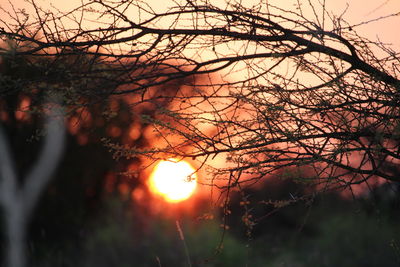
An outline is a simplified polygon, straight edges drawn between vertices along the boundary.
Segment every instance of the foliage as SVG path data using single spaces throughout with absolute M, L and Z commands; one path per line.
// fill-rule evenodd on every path
M 369 213 L 362 208 L 357 210 L 349 208 L 346 211 L 340 210 L 329 212 L 317 209 L 316 214 L 308 221 L 313 221 L 317 226 L 318 233 L 312 238 L 308 238 L 291 243 L 287 248 L 281 250 L 277 257 L 271 262 L 271 266 L 281 266 L 282 262 L 288 266 L 308 266 L 312 265 L 325 266 L 396 266 L 400 262 L 394 245 L 399 241 L 399 235 L 396 229 L 396 221 L 389 218 L 389 213 L 384 212 L 378 215 Z M 320 208 L 327 209 L 335 207 L 326 203 Z
M 130 266 L 134 264 L 140 266 L 158 266 L 159 262 L 163 266 L 187 266 L 187 261 L 182 243 L 175 222 L 172 218 L 158 217 L 148 217 L 144 214 L 136 215 L 137 210 L 133 211 L 131 205 L 124 205 L 120 199 L 108 199 L 101 214 L 93 217 L 90 221 L 90 227 L 85 231 L 78 244 L 73 245 L 74 239 L 68 240 L 56 248 L 45 244 L 47 242 L 35 244 L 47 252 L 41 255 L 35 254 L 39 258 L 37 266 L 43 267 L 58 264 L 65 266 Z M 220 254 L 214 256 L 218 244 L 220 240 L 220 226 L 214 222 L 200 223 L 195 225 L 190 221 L 193 219 L 185 218 L 181 223 L 193 266 L 230 266 L 246 262 L 246 254 L 245 245 L 229 235 L 226 236 L 224 247 Z
M 257 233 L 250 238 L 244 236 L 237 226 L 231 224 L 231 228 L 226 232 L 222 250 L 216 254 L 222 232 L 218 219 L 194 222 L 190 217 L 180 219 L 181 229 L 187 244 L 192 266 L 243 266 L 247 264 L 253 266 L 307 266 L 311 265 L 324 266 L 397 266 L 400 259 L 396 253 L 396 246 L 400 238 L 397 228 L 398 217 L 393 213 L 399 206 L 399 198 L 389 200 L 396 205 L 389 209 L 389 203 L 368 199 L 360 201 L 344 200 L 334 195 L 330 195 L 314 204 L 309 215 L 288 217 L 285 209 L 274 215 L 262 225 Z M 35 265 L 41 267 L 63 264 L 63 266 L 104 266 L 117 265 L 160 266 L 188 266 L 182 242 L 174 219 L 163 216 L 146 216 L 130 205 L 126 205 L 120 199 L 108 200 L 101 213 L 91 218 L 89 225 L 76 245 L 73 238 L 56 246 L 44 243 L 35 243 L 43 249 L 41 264 Z M 292 227 L 282 226 L 282 216 L 292 221 Z M 369 206 L 375 206 L 374 211 L 370 210 Z

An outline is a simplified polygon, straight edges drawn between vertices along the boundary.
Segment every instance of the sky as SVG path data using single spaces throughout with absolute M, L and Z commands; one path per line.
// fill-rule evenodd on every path
M 342 14 L 348 5 L 347 11 L 344 15 L 343 18 L 351 24 L 355 24 L 386 16 L 400 11 L 400 1 L 396 0 L 326 0 L 326 5 L 328 10 L 332 10 L 333 14 Z M 396 50 L 400 50 L 400 35 L 396 34 L 398 25 L 400 25 L 400 17 L 398 16 L 370 23 L 359 27 L 358 31 L 364 36 L 376 41 L 378 37 L 382 41 L 388 43 L 393 43 Z M 81 2 L 81 0 L 58 1 L 50 0 L 36 0 L 36 3 L 40 5 L 47 6 L 53 5 L 61 10 L 70 9 Z M 157 11 L 161 11 L 167 7 L 172 5 L 172 0 L 162 0 L 163 4 L 161 6 L 159 0 L 149 0 L 144 1 Z M 268 0 L 269 3 L 278 5 L 281 7 L 284 3 L 289 9 L 295 1 L 291 0 L 284 1 L 276 0 Z M 27 4 L 22 0 L 13 0 L 12 3 L 18 8 L 26 8 Z M 8 0 L 0 0 L 0 5 L 2 8 L 9 9 L 10 5 Z M 250 6 L 254 3 L 258 3 L 258 0 L 246 0 L 245 3 Z M 213 3 L 223 6 L 224 0 L 214 0 Z M 307 6 L 307 1 L 303 0 L 304 6 Z
M 362 22 L 376 19 L 391 14 L 400 12 L 400 1 L 396 0 L 357 0 L 345 1 L 342 0 L 338 1 L 331 1 L 333 9 L 340 11 L 348 2 L 349 7 L 347 12 L 344 17 L 352 24 L 356 24 Z M 395 49 L 400 51 L 400 36 L 398 33 L 398 25 L 400 25 L 400 17 L 397 16 L 374 22 L 362 26 L 357 30 L 364 36 L 372 40 L 377 40 L 378 37 L 382 42 L 393 43 Z

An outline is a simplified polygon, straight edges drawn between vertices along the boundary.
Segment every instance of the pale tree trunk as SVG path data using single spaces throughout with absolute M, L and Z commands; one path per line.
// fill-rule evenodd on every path
M 29 221 L 34 208 L 38 201 L 40 196 L 53 174 L 61 158 L 64 149 L 65 137 L 65 133 L 62 108 L 57 105 L 51 111 L 47 119 L 46 128 L 46 134 L 43 147 L 38 156 L 38 160 L 33 164 L 32 169 L 25 178 L 23 184 L 19 185 L 13 160 L 6 136 L 0 126 L 0 204 L 3 208 L 6 242 L 5 257 L 5 267 L 25 267 L 27 264 L 26 246 Z
M 6 259 L 6 266 L 11 267 L 22 267 L 26 266 L 26 262 L 27 258 L 26 253 L 26 240 L 27 226 L 28 222 L 23 213 L 23 209 L 18 202 L 8 208 L 13 208 L 13 211 L 6 213 L 6 221 L 5 228 L 7 238 Z

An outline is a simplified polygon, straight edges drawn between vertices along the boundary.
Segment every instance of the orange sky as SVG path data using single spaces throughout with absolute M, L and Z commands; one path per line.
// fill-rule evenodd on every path
M 326 3 L 328 10 L 332 10 L 335 15 L 342 13 L 348 3 L 348 10 L 344 17 L 349 23 L 354 24 L 388 15 L 393 13 L 400 12 L 400 0 L 326 0 Z M 362 26 L 357 30 L 363 35 L 375 41 L 379 37 L 382 41 L 395 44 L 395 50 L 400 49 L 400 35 L 398 33 L 397 28 L 400 23 L 400 17 L 387 18 L 387 19 L 375 22 Z M 45 6 L 53 5 L 62 10 L 69 9 L 82 2 L 80 0 L 57 1 L 45 0 L 36 0 L 37 4 Z M 171 0 L 147 0 L 146 2 L 154 9 L 161 12 L 165 7 L 173 5 Z M 289 9 L 293 4 L 294 0 L 287 0 L 283 1 L 279 0 L 269 0 L 268 3 L 276 4 L 281 7 L 284 3 Z M 23 0 L 13 0 L 11 1 L 17 8 L 26 8 L 27 6 Z M 9 9 L 9 0 L 0 0 L 0 5 L 2 8 Z M 212 3 L 224 6 L 224 0 L 213 0 Z M 258 3 L 260 0 L 246 0 L 245 3 L 249 6 L 253 3 Z M 304 5 L 306 8 L 306 1 L 301 1 Z M 164 3 L 160 6 L 160 2 Z
M 345 1 L 342 0 L 338 1 L 329 1 L 333 3 L 334 8 L 339 10 L 342 9 L 347 1 L 349 4 L 349 8 L 345 18 L 352 24 L 370 20 L 395 13 L 400 12 L 400 1 L 396 0 L 357 0 Z M 378 36 L 381 41 L 386 42 L 393 43 L 396 50 L 400 51 L 400 36 L 398 33 L 398 28 L 400 24 L 400 16 L 392 17 L 362 26 L 358 30 L 358 32 L 372 40 L 376 40 Z

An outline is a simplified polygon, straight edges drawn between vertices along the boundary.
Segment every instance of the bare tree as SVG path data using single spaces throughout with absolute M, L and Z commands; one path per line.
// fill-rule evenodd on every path
M 5 262 L 4 266 L 17 267 L 23 267 L 27 265 L 26 248 L 26 244 L 27 232 L 31 216 L 38 202 L 41 195 L 57 167 L 62 155 L 65 140 L 65 135 L 63 117 L 63 112 L 60 107 L 52 106 L 46 122 L 46 135 L 42 149 L 31 169 L 23 180 L 18 178 L 17 171 L 14 165 L 14 160 L 8 144 L 8 139 L 2 127 L 0 127 L 0 149 L 1 153 L 0 160 L 0 204 L 4 212 L 5 237 L 7 242 L 6 247 Z M 59 105 L 58 101 L 52 104 Z
M 10 39 L 23 47 L 15 55 L 28 55 L 38 61 L 43 57 L 53 57 L 53 63 L 66 56 L 75 57 L 75 64 L 79 64 L 83 54 L 87 60 L 81 69 L 71 69 L 54 64 L 46 66 L 42 72 L 62 73 L 78 86 L 67 93 L 82 98 L 87 105 L 90 100 L 119 95 L 133 95 L 136 103 L 146 103 L 159 107 L 157 117 L 143 119 L 152 124 L 160 142 L 155 147 L 144 150 L 123 147 L 108 143 L 110 147 L 127 156 L 148 156 L 152 158 L 177 157 L 197 159 L 209 174 L 211 185 L 224 178 L 223 188 L 229 188 L 250 182 L 256 182 L 269 175 L 284 170 L 304 171 L 303 181 L 318 185 L 318 189 L 349 188 L 355 184 L 365 184 L 377 178 L 389 181 L 399 181 L 400 140 L 399 111 L 399 53 L 382 43 L 369 41 L 356 33 L 358 25 L 347 24 L 342 15 L 334 15 L 326 9 L 325 2 L 308 1 L 302 6 L 298 1 L 294 9 L 286 9 L 263 1 L 252 7 L 228 0 L 224 7 L 215 6 L 208 1 L 188 1 L 163 12 L 157 12 L 143 1 L 94 1 L 85 2 L 68 12 L 47 10 L 28 0 L 34 13 L 29 16 L 18 10 L 8 11 L 10 23 L 3 22 L 0 33 L 3 39 Z M 187 88 L 170 94 L 152 95 L 152 88 L 180 78 L 194 77 L 201 74 L 203 79 L 187 79 Z M 94 80 L 101 81 L 98 88 L 84 86 Z M 163 108 L 158 101 L 169 101 L 169 109 Z M 213 159 L 221 159 L 225 164 L 213 164 Z M 49 79 L 45 74 L 37 79 Z

